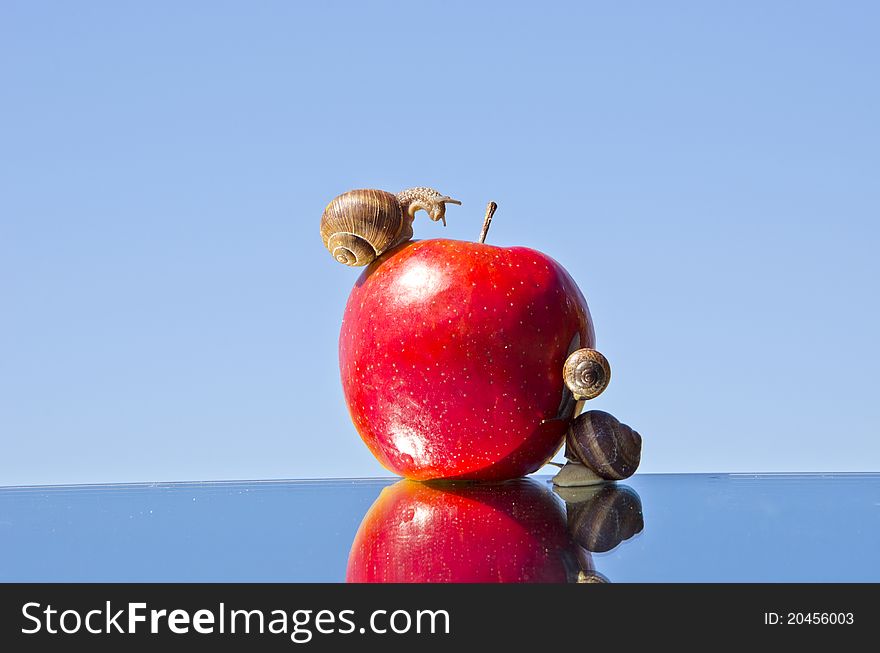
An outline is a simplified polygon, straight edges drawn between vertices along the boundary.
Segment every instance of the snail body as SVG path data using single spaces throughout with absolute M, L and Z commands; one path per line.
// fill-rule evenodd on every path
M 460 202 L 429 188 L 419 187 L 405 190 L 395 195 L 386 191 L 371 189 L 359 189 L 346 192 L 333 199 L 326 207 L 321 218 L 320 231 L 325 246 L 338 262 L 351 266 L 362 266 L 367 265 L 393 247 L 413 237 L 412 222 L 417 211 L 425 210 L 432 221 L 442 221 L 445 226 L 445 209 L 447 203 L 460 204 Z

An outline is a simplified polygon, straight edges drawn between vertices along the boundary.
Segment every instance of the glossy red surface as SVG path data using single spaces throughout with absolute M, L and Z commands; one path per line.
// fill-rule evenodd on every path
M 346 578 L 348 582 L 501 582 L 514 583 L 531 582 L 564 583 L 574 579 L 579 568 L 592 568 L 592 558 L 571 542 L 566 526 L 565 510 L 547 489 L 535 481 L 523 479 L 498 485 L 434 486 L 404 480 L 385 489 L 364 518 L 353 542 L 348 561 Z
M 350 294 L 343 320 L 339 348 L 342 385 L 352 419 L 364 442 L 387 469 L 406 477 L 419 480 L 442 478 L 507 479 L 534 472 L 553 456 L 562 444 L 567 423 L 556 419 L 564 393 L 562 370 L 566 355 L 575 348 L 595 346 L 593 326 L 584 297 L 566 271 L 548 256 L 529 248 L 503 248 L 476 243 L 439 239 L 409 242 L 385 254 L 364 271 Z

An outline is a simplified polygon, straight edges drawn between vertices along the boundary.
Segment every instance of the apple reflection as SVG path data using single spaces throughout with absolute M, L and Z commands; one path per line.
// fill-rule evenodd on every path
M 523 583 L 608 582 L 595 567 L 591 553 L 605 553 L 643 529 L 642 507 L 637 492 L 626 486 L 611 484 L 590 487 L 558 489 L 558 496 L 544 483 L 531 479 L 519 479 L 502 483 L 455 483 L 429 484 L 404 480 L 384 489 L 362 521 L 351 548 L 347 569 L 347 581 L 358 583 L 468 583 L 475 582 Z

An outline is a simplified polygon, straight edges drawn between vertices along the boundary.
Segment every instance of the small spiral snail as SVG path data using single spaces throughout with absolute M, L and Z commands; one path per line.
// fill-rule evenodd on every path
M 425 210 L 432 221 L 442 221 L 445 227 L 445 216 L 446 204 L 457 204 L 461 203 L 430 188 L 418 187 L 405 190 L 396 195 L 380 190 L 366 189 L 352 190 L 336 197 L 326 207 L 321 218 L 320 231 L 325 245 L 338 262 L 351 266 L 366 266 L 393 246 L 413 238 L 412 225 L 415 213 L 420 210 Z
M 600 477 L 607 480 L 618 480 L 627 478 L 635 472 L 640 462 L 642 439 L 639 433 L 617 420 L 614 416 L 602 411 L 595 410 L 583 413 L 573 420 L 567 439 L 567 444 L 572 453 L 586 466 L 592 470 Z
M 584 348 L 575 351 L 566 358 L 563 370 L 563 378 L 566 385 L 577 400 L 588 400 L 599 396 L 607 387 L 610 381 L 611 373 L 610 365 L 604 355 L 595 349 Z

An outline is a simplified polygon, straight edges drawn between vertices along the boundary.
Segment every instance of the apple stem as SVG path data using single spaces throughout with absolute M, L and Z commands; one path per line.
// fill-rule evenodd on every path
M 494 214 L 497 209 L 497 205 L 494 201 L 490 201 L 487 206 L 484 221 L 478 243 L 484 243 Z

